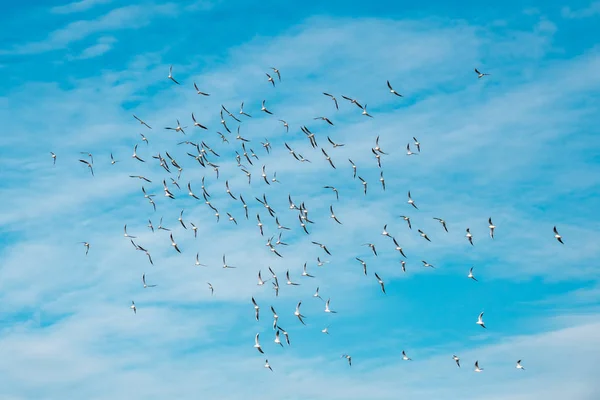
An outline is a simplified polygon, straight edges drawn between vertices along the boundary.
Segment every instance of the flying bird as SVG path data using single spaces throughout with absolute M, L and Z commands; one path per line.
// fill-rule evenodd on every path
M 262 101 L 262 106 L 261 111 L 266 112 L 264 113 L 270 114 L 272 115 L 273 113 L 268 110 L 265 105 L 265 100 Z
M 137 308 L 133 300 L 132 301 L 131 303 L 133 304 L 130 306 L 130 309 L 132 309 L 135 315 L 137 312 Z
M 411 198 L 411 194 L 409 190 L 408 193 L 408 204 L 411 204 L 415 209 L 419 209 L 418 208 L 415 203 L 413 199 Z
M 386 294 L 385 289 L 384 282 L 379 276 L 377 273 L 374 273 L 375 276 L 377 280 L 381 287 L 382 292 L 385 294 Z
M 388 79 L 387 84 L 387 86 L 392 94 L 395 94 L 396 96 L 403 97 L 402 95 L 393 89 Z
M 257 333 L 255 337 L 255 343 L 253 347 L 257 349 L 259 352 L 264 354 L 264 351 L 263 351 L 259 342 L 259 333 Z
M 150 129 L 152 129 L 148 124 L 139 118 L 135 115 L 133 115 L 134 118 L 140 122 L 140 124 L 145 126 Z
M 466 231 L 466 235 L 465 235 L 471 245 L 473 245 L 472 235 L 469 228 L 467 228 Z
M 271 68 L 278 77 L 278 81 L 281 81 L 281 77 L 280 70 L 274 67 L 271 67 Z
M 469 271 L 469 273 L 467 277 L 475 281 L 476 281 L 478 280 L 474 277 L 473 272 L 473 267 L 471 267 Z
M 448 232 L 447 225 L 446 227 L 446 223 L 443 219 L 435 217 L 432 219 L 439 221 L 442 226 L 446 232 Z
M 324 92 L 323 93 L 324 95 L 329 97 L 333 100 L 335 104 L 336 110 L 339 110 L 337 99 L 332 95 L 328 93 Z
M 518 369 L 525 370 L 525 369 L 521 364 L 521 360 L 518 360 L 516 364 L 516 368 Z
M 460 368 L 460 358 L 458 356 L 454 355 L 452 357 L 453 359 L 456 363 L 459 368 Z
M 181 253 L 180 249 L 178 247 L 176 242 L 174 241 L 172 233 L 170 235 L 171 244 L 175 249 L 177 252 Z
M 329 304 L 330 304 L 330 300 L 329 298 L 326 302 L 325 306 L 325 310 L 323 310 L 327 313 L 337 313 L 337 311 L 335 311 L 331 310 Z
M 553 229 L 554 233 L 554 237 L 562 244 L 564 244 L 563 239 L 562 241 L 562 237 L 558 232 L 556 227 L 555 225 Z
M 493 240 L 494 238 L 494 231 L 496 227 L 493 223 L 491 217 L 488 220 L 489 225 L 488 227 L 490 231 L 490 236 Z
M 485 324 L 484 326 L 483 316 L 484 312 L 481 312 L 478 317 L 478 319 L 476 323 L 482 327 L 482 328 L 486 328 Z
M 175 83 L 179 85 L 180 83 L 176 80 L 173 78 L 172 71 L 172 64 L 169 68 L 169 72 L 168 79 L 172 80 Z
M 404 350 L 402 352 L 402 359 L 406 361 L 408 361 L 412 360 L 411 358 L 407 356 Z
M 477 372 L 482 372 L 483 370 L 483 368 L 480 368 L 477 360 L 474 365 L 475 367 L 474 371 Z
M 303 318 L 307 318 L 305 316 L 300 313 L 300 307 L 302 302 L 300 300 L 297 305 L 294 314 L 299 320 L 303 325 L 306 325 L 304 321 L 303 322 Z
M 481 78 L 485 76 L 489 76 L 491 74 L 486 73 L 482 73 L 476 68 L 474 70 L 475 72 L 478 76 L 478 78 Z
M 142 276 L 143 288 L 150 288 L 158 286 L 156 285 L 147 285 L 145 277 L 145 272 Z
M 198 95 L 209 96 L 210 96 L 210 94 L 200 91 L 200 90 L 195 82 L 194 83 L 194 88 L 195 88 Z

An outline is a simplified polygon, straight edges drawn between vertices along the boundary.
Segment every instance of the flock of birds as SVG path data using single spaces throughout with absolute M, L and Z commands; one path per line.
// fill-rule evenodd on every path
M 241 118 L 253 118 L 245 111 L 243 101 L 237 117 L 222 105 L 220 111 L 220 123 L 225 133 L 217 131 L 223 143 L 228 143 L 233 134 L 229 126 L 234 121 L 238 124 L 234 140 L 240 142 L 240 149 L 235 151 L 237 167 L 246 175 L 250 186 L 252 174 L 243 162 L 253 165 L 260 157 L 249 147 L 252 141 L 240 135 Z M 165 150 L 166 159 L 159 153 L 152 156 L 169 176 L 171 187 L 166 178 L 162 180 L 164 196 L 174 200 L 173 186 L 181 191 L 180 180 L 184 167 Z M 220 175 L 220 166 L 210 159 L 222 157 L 203 140 L 198 143 L 186 140 L 178 143 L 196 150 L 195 154 L 187 152 L 202 168 L 213 168 L 218 180 Z M 268 238 L 266 245 L 275 256 L 282 257 L 277 248 L 289 245 L 282 240 L 282 233 L 292 229 L 280 224 L 279 215 L 270 205 L 265 194 L 254 198 L 264 208 L 267 215 L 273 219 L 279 234 Z M 298 227 L 309 236 L 309 226 L 316 223 L 309 218 L 309 212 L 305 202 L 295 203 L 288 194 L 289 210 L 297 212 Z M 187 183 L 187 196 L 203 202 L 213 211 L 218 223 L 222 215 L 212 202 L 205 184 L 205 177 L 201 178 L 201 198 L 192 189 L 192 182 Z M 313 149 L 318 149 L 333 170 L 337 168 L 333 159 L 325 149 L 317 145 L 317 135 L 305 125 L 298 128 L 306 137 Z M 274 307 L 270 306 L 273 317 L 274 343 L 283 347 L 282 334 L 290 346 L 289 333 L 278 324 L 279 317 Z M 389 155 L 379 146 L 379 135 L 371 149 L 380 170 L 379 179 L 382 190 L 386 189 L 384 175 L 381 169 L 381 155 Z M 163 226 L 162 216 L 157 227 L 149 219 L 147 227 L 153 232 L 162 230 L 168 232 L 173 251 L 182 253 L 170 229 Z M 271 279 L 275 296 L 279 295 L 280 285 L 278 276 L 272 268 L 268 267 L 271 277 L 265 280 L 259 270 L 257 285 L 262 286 Z M 232 200 L 239 202 L 246 219 L 250 219 L 248 206 L 242 194 L 234 195 L 226 179 L 225 192 Z M 154 264 L 149 250 L 134 241 L 136 237 L 129 234 L 124 225 L 124 237 L 129 239 L 134 249 L 145 253 L 150 264 Z M 357 165 L 349 158 L 352 169 L 352 177 L 359 180 L 363 194 L 367 196 L 368 182 L 359 175 Z M 389 233 L 385 224 L 381 235 L 388 237 L 401 257 L 406 258 L 404 250 L 395 237 Z M 266 83 L 276 87 L 281 81 L 281 71 L 273 67 L 272 74 L 266 73 Z M 266 165 L 261 165 L 261 177 L 267 186 L 279 182 L 275 173 L 267 174 Z M 418 156 L 421 152 L 421 143 L 413 136 L 413 153 L 410 141 L 406 147 L 406 156 Z M 85 156 L 78 161 L 85 165 L 94 177 L 94 158 L 90 152 L 82 152 Z M 374 118 L 366 111 L 368 106 L 351 97 L 341 96 L 345 100 L 360 109 L 363 116 Z M 184 221 L 183 210 L 179 214 L 178 223 L 186 230 L 191 230 L 196 238 L 198 228 L 194 223 Z M 300 163 L 312 162 L 284 142 L 288 152 Z M 336 313 L 330 306 L 331 299 L 324 300 L 317 287 L 313 297 L 324 301 L 324 313 Z M 156 212 L 155 194 L 149 194 L 142 184 L 141 192 Z M 302 325 L 306 325 L 301 309 L 302 301 L 298 301 L 294 315 Z M 260 306 L 253 296 L 251 300 L 256 321 L 260 320 Z M 185 134 L 187 127 L 176 120 L 177 126 L 163 128 Z M 265 237 L 264 225 L 259 212 L 256 216 L 258 232 Z M 191 119 L 195 128 L 208 131 L 207 125 L 198 122 L 192 112 Z M 289 268 L 285 273 L 285 284 L 291 286 L 300 285 L 291 278 Z M 147 163 L 137 154 L 139 145 L 135 144 L 131 158 L 140 163 Z M 375 271 L 374 276 L 384 295 L 386 293 L 384 280 Z M 338 98 L 324 91 L 323 95 L 331 99 L 336 110 L 339 110 Z M 325 254 L 332 255 L 326 245 L 312 240 L 311 244 L 321 248 Z M 489 236 L 493 240 L 496 227 L 489 217 L 488 222 Z M 254 341 L 254 346 L 260 354 L 264 354 L 257 332 Z M 408 190 L 407 204 L 418 211 L 417 204 Z M 342 225 L 331 204 L 329 208 L 331 220 Z M 403 97 L 387 80 L 387 87 L 392 96 Z M 133 115 L 140 125 L 149 130 L 153 129 L 145 120 Z M 271 155 L 271 145 L 267 139 L 259 144 Z M 131 178 L 142 180 L 145 184 L 153 181 L 142 175 L 130 175 Z M 327 140 L 333 149 L 344 146 L 327 136 Z M 481 311 L 475 322 L 482 328 L 486 328 Z M 330 118 L 322 116 L 312 118 L 334 126 Z M 167 78 L 175 84 L 180 85 L 179 81 L 174 78 L 172 65 Z M 363 259 L 355 257 L 362 266 L 363 273 L 367 276 L 367 264 Z M 275 115 L 266 106 L 264 99 L 260 111 L 269 115 Z M 323 188 L 331 190 L 339 201 L 339 192 L 336 187 L 328 185 Z M 444 231 L 448 232 L 446 220 L 435 217 Z M 474 246 L 471 230 L 466 228 L 465 238 Z M 374 243 L 365 243 L 375 256 L 379 255 Z M 238 221 L 230 212 L 226 212 L 227 220 L 236 225 Z M 224 253 L 222 259 L 224 269 L 232 269 L 237 267 L 228 264 Z M 307 271 L 307 263 L 303 265 L 302 277 L 315 278 Z M 401 215 L 408 228 L 412 229 L 411 218 L 406 215 Z M 193 87 L 199 96 L 211 96 L 200 90 L 194 81 Z M 554 226 L 554 239 L 563 244 L 562 237 Z M 342 358 L 351 366 L 353 357 L 349 354 L 342 354 Z M 158 286 L 146 284 L 146 274 L 142 274 L 143 289 Z M 431 241 L 426 233 L 417 228 L 418 233 L 424 240 Z M 200 262 L 200 254 L 196 253 L 195 266 L 208 266 Z M 278 119 L 287 133 L 290 127 L 284 119 Z M 474 372 L 483 372 L 477 359 L 474 363 Z M 83 241 L 86 257 L 90 250 L 90 242 Z M 489 75 L 474 68 L 479 79 Z M 318 267 L 330 262 L 317 257 Z M 471 267 L 467 278 L 477 281 Z M 130 309 L 136 314 L 138 308 L 132 300 Z M 402 350 L 402 359 L 408 361 L 413 360 Z M 53 164 L 57 163 L 57 154 L 50 152 Z M 118 163 L 111 152 L 109 161 L 113 165 Z M 460 358 L 453 354 L 452 358 L 460 368 Z M 209 291 L 213 296 L 215 288 L 207 281 Z M 524 370 L 520 359 L 516 363 L 516 369 Z M 402 271 L 406 272 L 406 262 L 400 259 Z M 266 358 L 264 368 L 274 371 Z M 423 267 L 436 268 L 423 259 Z M 146 136 L 140 133 L 142 142 L 148 143 Z M 320 331 L 329 335 L 328 326 Z M 176 180 L 171 167 L 177 170 Z

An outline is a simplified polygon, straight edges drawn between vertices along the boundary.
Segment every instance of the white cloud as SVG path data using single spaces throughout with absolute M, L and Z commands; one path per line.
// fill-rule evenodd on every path
M 573 10 L 571 7 L 564 7 L 561 11 L 561 13 L 564 18 L 575 19 L 595 17 L 595 16 L 600 15 L 600 1 L 594 1 L 587 7 L 582 8 Z
M 57 14 L 69 14 L 86 11 L 98 5 L 110 4 L 114 0 L 81 0 L 79 1 L 72 2 L 61 6 L 57 6 L 50 9 L 51 12 Z

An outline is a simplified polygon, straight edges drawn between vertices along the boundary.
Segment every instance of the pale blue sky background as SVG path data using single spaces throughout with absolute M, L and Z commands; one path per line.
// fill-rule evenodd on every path
M 600 32 L 600 2 L 463 2 L 461 6 L 446 2 L 305 2 L 300 5 L 268 1 L 253 4 L 235 1 L 131 2 L 85 0 L 78 2 L 2 2 L 0 114 L 4 133 L 0 136 L 0 399 L 266 399 L 459 399 L 597 399 L 600 394 L 596 368 L 600 358 L 599 190 L 600 186 L 600 61 L 596 38 Z M 218 136 L 221 104 L 237 114 L 241 101 L 253 119 L 242 119 L 240 131 L 260 158 L 251 168 L 252 184 L 236 166 L 235 151 L 243 154 L 234 132 L 224 144 Z M 161 181 L 170 178 L 151 156 L 168 151 L 182 166 L 181 191 L 168 182 L 177 199 L 164 198 Z M 178 141 L 204 141 L 222 156 L 209 158 L 220 166 L 220 179 L 184 153 L 196 151 Z M 278 233 L 273 218 L 253 199 L 264 194 L 290 232 L 284 232 L 280 260 L 265 245 L 267 237 Z M 296 203 L 304 201 L 314 222 L 305 236 L 286 200 L 289 192 Z M 293 345 L 282 348 L 274 343 L 270 305 L 276 309 Z M 222 219 L 218 224 L 207 205 L 187 196 L 186 183 L 200 196 L 202 176 Z M 392 241 L 380 235 L 385 223 L 407 253 L 407 272 L 403 274 Z M 270 284 L 256 286 L 258 270 L 268 279 L 268 265 L 277 272 L 282 287 L 276 299 Z M 334 171 L 298 128 L 307 125 L 338 168 Z M 381 190 L 376 160 L 370 150 L 379 134 L 387 191 Z M 143 186 L 157 197 L 155 213 L 131 175 L 142 174 L 154 181 Z M 154 266 L 123 237 L 123 224 L 152 255 Z M 172 250 L 167 232 L 147 229 L 148 218 L 157 226 L 161 217 L 183 252 Z M 234 195 L 243 195 L 251 211 L 246 222 L 241 205 L 225 193 L 226 178 Z M 282 81 L 273 89 L 264 75 L 272 65 L 281 69 Z M 415 135 L 421 143 L 421 155 L 407 158 L 405 148 Z M 371 120 L 340 96 L 351 96 L 368 105 Z M 352 173 L 349 157 L 369 184 L 367 197 Z M 94 178 L 78 160 L 87 151 L 94 153 Z M 199 226 L 197 240 L 176 221 L 182 208 L 185 222 Z M 260 176 L 263 163 L 269 175 L 276 171 L 281 184 L 265 185 Z M 323 313 L 324 303 L 312 297 L 317 285 L 337 315 Z M 313 163 L 299 163 L 285 150 L 284 141 Z M 292 314 L 299 299 L 308 325 L 302 326 Z M 162 129 L 178 120 L 188 135 Z M 487 217 L 497 225 L 495 241 L 488 238 Z M 266 356 L 251 348 L 259 331 Z M 261 307 L 261 322 L 254 321 L 252 295 Z M 210 130 L 192 129 L 191 112 Z M 309 241 L 326 243 L 333 256 L 327 256 Z M 384 84 L 389 79 L 404 98 L 391 95 Z M 373 272 L 385 279 L 387 295 L 381 293 Z M 475 324 L 479 312 L 485 311 L 486 331 Z M 155 128 L 149 131 L 131 117 L 133 112 Z M 265 224 L 265 238 L 257 232 L 256 212 Z M 341 106 L 338 112 L 323 91 L 335 94 Z M 286 269 L 301 286 L 285 286 Z M 145 165 L 130 158 L 136 143 Z M 268 155 L 259 143 L 267 137 L 274 149 Z M 446 234 L 433 217 L 445 218 L 450 232 Z M 563 246 L 552 237 L 555 224 L 565 241 Z M 343 225 L 328 219 L 330 203 Z M 341 199 L 323 188 L 324 184 L 338 187 Z M 379 255 L 376 259 L 364 242 L 375 242 Z M 315 279 L 300 276 L 305 261 Z M 167 80 L 169 64 L 181 87 Z M 420 210 L 405 203 L 409 189 Z M 143 289 L 141 274 L 158 287 Z M 274 116 L 259 112 L 263 98 Z M 193 81 L 212 96 L 197 96 Z M 475 247 L 465 239 L 466 227 L 473 232 Z M 223 252 L 234 269 L 221 269 Z M 474 66 L 492 75 L 478 80 Z M 431 244 L 418 236 L 417 227 L 429 234 Z M 196 251 L 208 268 L 194 266 Z M 367 278 L 355 256 L 368 262 Z M 347 146 L 333 149 L 326 136 Z M 226 211 L 237 217 L 238 227 L 227 220 Z M 412 217 L 413 231 L 398 215 Z M 312 118 L 327 115 L 336 126 Z M 279 118 L 289 121 L 290 133 L 285 133 Z M 352 354 L 352 368 L 339 356 Z M 466 278 L 471 266 L 479 283 Z M 92 243 L 88 257 L 80 241 Z M 318 268 L 317 255 L 331 262 Z M 472 372 L 476 359 L 485 372 Z M 275 372 L 263 368 L 265 356 Z M 462 357 L 459 370 L 451 355 Z M 520 358 L 527 371 L 514 368 Z M 402 361 L 403 349 L 414 361 Z M 238 124 L 226 117 L 233 133 Z M 421 259 L 437 267 L 424 269 Z M 137 316 L 128 307 L 135 299 Z M 212 298 L 205 282 L 216 288 Z M 120 163 L 110 165 L 110 152 Z M 50 151 L 58 155 L 53 167 Z

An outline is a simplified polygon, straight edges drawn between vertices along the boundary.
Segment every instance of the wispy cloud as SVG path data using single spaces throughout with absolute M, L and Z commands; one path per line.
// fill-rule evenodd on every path
M 123 63 L 51 82 L 26 81 L 10 93 L 11 121 L 37 121 L 36 125 L 10 123 L 14 135 L 1 137 L 3 172 L 1 227 L 3 235 L 0 299 L 4 314 L 0 343 L 7 351 L 0 361 L 2 396 L 57 397 L 76 392 L 78 397 L 187 398 L 192 390 L 220 399 L 260 398 L 247 387 L 261 387 L 260 397 L 328 399 L 395 399 L 399 390 L 414 398 L 523 398 L 592 398 L 600 392 L 592 372 L 598 346 L 597 310 L 592 301 L 600 276 L 592 261 L 600 256 L 589 211 L 596 208 L 598 179 L 596 114 L 600 59 L 596 50 L 563 59 L 549 59 L 555 30 L 542 27 L 501 28 L 439 20 L 392 21 L 388 19 L 314 17 L 271 37 L 258 37 L 230 48 L 222 58 L 141 52 Z M 111 30 L 111 37 L 127 45 L 116 21 L 134 18 L 123 12 L 101 26 L 72 28 L 76 39 Z M 241 119 L 240 134 L 250 140 L 246 151 L 258 155 L 250 166 L 236 137 L 237 122 L 225 116 L 233 134 L 226 134 L 218 114 L 222 104 Z M 179 141 L 207 142 L 220 156 L 207 155 L 219 167 L 220 177 L 191 158 L 198 150 Z M 168 152 L 183 168 L 179 190 L 152 156 Z M 274 342 L 270 305 L 276 309 L 293 345 L 281 349 Z M 300 228 L 296 212 L 289 210 L 288 195 L 309 209 L 308 236 Z M 385 223 L 407 253 L 407 272 L 403 273 L 392 241 L 380 234 Z M 188 197 L 187 182 L 199 197 L 203 178 L 212 203 L 220 212 L 220 223 L 205 202 Z M 257 272 L 270 279 L 269 266 L 278 274 L 281 290 L 276 298 L 271 282 L 257 286 Z M 279 230 L 266 209 L 254 198 L 265 195 L 287 231 Z M 175 54 L 186 54 L 195 40 L 163 44 Z M 282 81 L 273 88 L 264 75 L 272 65 L 281 69 Z M 280 233 L 288 246 L 277 246 L 281 259 L 264 244 Z M 344 94 L 367 104 L 373 120 L 340 96 Z M 317 286 L 338 314 L 326 315 L 322 300 L 312 297 Z M 155 265 L 122 234 L 125 222 L 134 242 L 149 250 Z M 421 154 L 409 157 L 404 149 L 416 136 L 421 143 Z M 315 132 L 318 148 L 313 150 L 300 128 L 304 124 Z M 359 179 L 353 179 L 349 157 L 369 186 L 365 197 Z M 308 326 L 302 326 L 292 313 L 301 299 Z M 383 152 L 381 171 L 371 151 L 377 136 Z M 95 177 L 77 160 L 93 152 Z M 225 193 L 225 179 L 235 197 L 244 196 L 250 219 L 246 220 L 242 203 Z M 252 176 L 250 185 L 234 159 L 236 150 Z M 543 299 L 567 299 L 578 306 L 567 310 Z M 270 180 L 275 171 L 281 183 L 266 184 L 260 176 L 263 164 Z M 257 331 L 266 353 L 264 357 L 251 347 Z M 178 120 L 187 127 L 186 134 L 164 130 Z M 480 311 L 486 311 L 487 332 L 474 324 Z M 254 320 L 251 296 L 261 305 L 260 323 Z M 155 196 L 156 213 L 142 194 L 141 186 Z M 191 113 L 210 128 L 206 132 L 192 126 Z M 312 161 L 300 164 L 283 143 Z M 405 97 L 397 98 L 385 87 L 387 78 Z M 488 217 L 498 226 L 494 240 L 488 236 Z M 157 228 L 160 220 L 171 232 L 149 230 L 148 219 Z M 556 224 L 566 243 L 557 243 L 551 230 Z M 387 294 L 381 293 L 374 272 L 385 279 Z M 351 369 L 339 356 L 346 351 L 354 356 Z M 333 93 L 339 100 L 339 112 L 323 92 Z M 150 131 L 132 118 L 134 113 L 154 127 Z M 163 196 L 163 178 L 177 199 Z M 319 148 L 328 151 L 337 169 L 331 168 Z M 480 375 L 471 371 L 476 359 L 486 371 Z M 170 64 L 180 86 L 166 79 Z M 409 189 L 420 210 L 405 203 Z M 168 234 L 172 233 L 183 253 L 173 250 Z M 158 287 L 143 289 L 141 274 Z M 324 185 L 336 185 L 341 197 L 337 199 Z M 492 75 L 478 80 L 474 66 Z M 241 101 L 252 119 L 237 114 Z M 462 369 L 455 367 L 451 354 L 462 357 Z M 146 163 L 132 160 L 133 145 Z M 466 227 L 474 234 L 474 247 L 465 238 Z M 63 33 L 53 43 L 75 42 Z M 196 95 L 193 81 L 211 96 Z M 275 116 L 260 112 L 262 99 Z M 304 262 L 315 278 L 301 276 Z M 473 266 L 479 283 L 465 277 Z M 264 237 L 258 232 L 257 213 L 264 224 Z M 139 174 L 149 177 L 151 184 L 128 176 Z M 287 270 L 299 286 L 286 285 Z M 330 204 L 343 226 L 330 219 Z M 326 243 L 332 256 L 311 243 Z M 373 256 L 366 243 L 375 243 L 379 256 Z M 223 254 L 235 269 L 222 269 Z M 327 115 L 336 126 L 312 118 Z M 433 241 L 421 239 L 416 230 L 423 229 Z M 355 256 L 367 261 L 367 277 Z M 267 140 L 273 145 L 270 154 L 259 143 Z M 433 217 L 445 218 L 448 234 Z M 333 149 L 327 136 L 346 146 Z M 415 361 L 400 360 L 403 348 Z M 223 143 L 215 131 L 224 132 L 230 143 Z M 133 15 L 150 15 L 132 5 Z M 208 267 L 195 266 L 196 253 Z M 262 368 L 266 357 L 276 372 Z M 87 257 L 81 240 L 92 243 Z M 513 367 L 520 357 L 527 371 Z M 411 216 L 412 230 L 399 215 Z M 138 307 L 136 315 L 128 308 L 132 299 Z M 594 288 L 579 302 L 583 288 Z M 378 180 L 384 171 L 386 192 Z M 177 221 L 182 210 L 186 230 Z M 287 134 L 279 119 L 290 122 Z M 424 269 L 421 259 L 437 266 Z M 319 331 L 330 324 L 331 336 Z M 58 154 L 54 167 L 49 151 Z M 197 239 L 189 227 L 197 225 Z
M 561 13 L 564 18 L 575 19 L 587 18 L 594 17 L 600 15 L 600 1 L 594 1 L 586 7 L 578 9 L 573 9 L 570 7 L 564 7 L 561 11 Z
M 131 5 L 114 9 L 105 14 L 93 19 L 81 20 L 75 21 L 68 24 L 64 27 L 50 33 L 45 39 L 15 46 L 7 52 L 14 54 L 32 54 L 46 52 L 59 49 L 63 49 L 70 44 L 76 42 L 80 41 L 96 33 L 104 33 L 130 29 L 136 29 L 147 25 L 155 18 L 159 16 L 174 16 L 177 12 L 177 6 L 173 3 L 167 3 L 158 5 Z
M 96 6 L 100 5 L 109 4 L 114 0 L 81 0 L 54 7 L 50 9 L 51 12 L 57 14 L 69 14 L 86 11 L 91 9 Z

